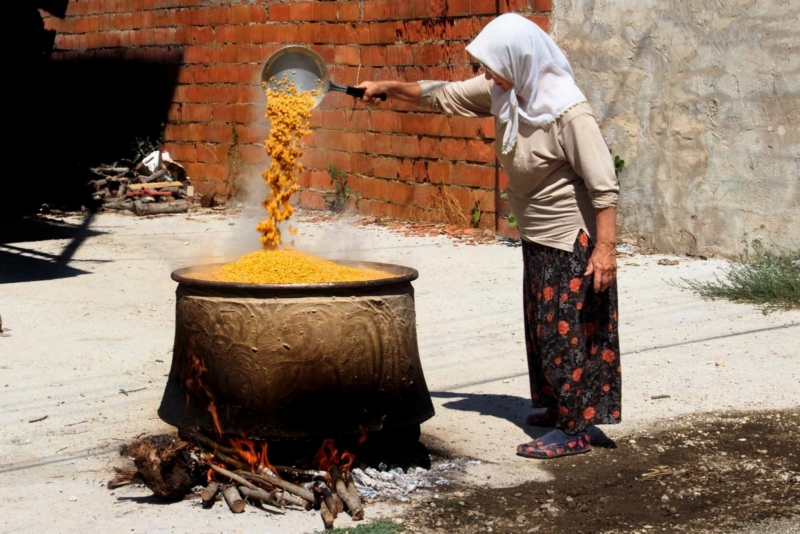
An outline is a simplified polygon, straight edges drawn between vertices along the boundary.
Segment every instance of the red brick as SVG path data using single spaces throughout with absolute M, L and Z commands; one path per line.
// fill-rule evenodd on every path
M 388 135 L 380 133 L 367 133 L 365 136 L 365 152 L 373 154 L 391 154 L 391 137 Z
M 468 156 L 466 159 L 470 161 L 487 162 L 494 162 L 495 158 L 494 143 L 490 141 L 489 142 L 480 140 L 468 140 Z
M 419 144 L 419 148 L 418 157 L 436 159 L 441 157 L 440 143 L 439 139 L 427 137 L 421 137 Z
M 371 120 L 370 113 L 365 110 L 347 110 L 345 113 L 345 129 L 358 132 L 365 132 L 371 130 Z
M 417 157 L 419 150 L 419 142 L 416 136 L 392 136 L 392 143 L 391 147 L 393 155 L 401 157 Z
M 539 12 L 548 12 L 552 11 L 552 0 L 529 0 L 532 11 Z
M 395 24 L 390 22 L 374 22 L 369 25 L 369 42 L 373 44 L 391 44 L 395 43 L 397 39 L 396 37 Z
M 456 161 L 465 160 L 467 159 L 467 142 L 462 139 L 446 138 L 441 140 L 441 156 L 443 159 Z
M 289 12 L 290 20 L 295 21 L 310 21 L 314 20 L 314 2 L 295 2 L 289 4 Z
M 299 203 L 303 208 L 315 210 L 325 210 L 325 201 L 323 195 L 319 192 L 304 190 L 299 192 Z
M 311 171 L 310 174 L 309 187 L 316 189 L 328 190 L 332 188 L 331 183 L 331 179 L 330 174 L 326 171 L 321 171 Z
M 359 6 L 359 2 L 341 2 L 337 4 L 338 8 L 338 21 L 352 22 L 359 21 L 361 18 Z
M 496 11 L 496 0 L 470 0 L 470 6 L 471 14 L 475 15 L 480 14 L 494 14 Z
M 187 175 L 190 178 L 194 181 L 199 181 L 204 180 L 205 174 L 205 164 L 197 163 L 188 163 L 183 167 L 185 167 Z
M 313 169 L 326 169 L 328 164 L 326 150 L 310 147 L 304 150 L 304 154 L 302 161 L 305 167 Z
M 509 182 L 509 178 L 505 171 L 501 167 L 498 172 L 499 172 L 498 181 L 498 191 L 502 191 L 508 187 Z
M 470 138 L 474 138 L 479 137 L 479 132 L 481 127 L 481 123 L 478 119 L 463 117 L 452 117 L 450 120 L 451 135 L 455 137 Z
M 351 172 L 350 159 L 351 155 L 347 152 L 331 151 L 326 151 L 326 156 L 328 165 L 333 165 L 339 170 L 347 172 Z
M 550 32 L 550 17 L 540 16 L 533 15 L 535 16 L 528 16 L 527 18 L 536 24 L 546 32 Z
M 335 3 L 331 2 L 326 2 L 316 1 L 313 6 L 313 20 L 320 21 L 335 22 L 337 19 L 337 7 Z
M 439 137 L 446 137 L 451 136 L 451 129 L 450 122 L 452 118 L 442 114 L 432 114 L 426 116 L 425 125 L 425 134 L 427 135 Z
M 517 227 L 512 228 L 510 227 L 506 218 L 500 218 L 498 221 L 498 227 L 497 231 L 498 235 L 506 238 L 511 239 L 519 240 L 519 232 Z
M 470 0 L 448 0 L 448 8 L 446 14 L 448 17 L 452 17 L 468 15 L 470 14 Z
M 498 177 L 497 176 L 497 167 L 494 165 L 490 166 L 485 166 L 481 167 L 482 171 L 481 182 L 481 187 L 488 189 L 495 189 Z
M 362 178 L 361 183 L 361 195 L 366 199 L 385 200 L 386 196 L 387 182 L 384 180 L 369 178 Z
M 470 193 L 470 205 L 474 206 L 477 202 L 479 209 L 483 212 L 494 213 L 496 210 L 496 191 L 490 191 L 473 189 Z
M 283 22 L 292 20 L 292 17 L 290 13 L 290 4 L 276 3 L 271 3 L 269 6 L 269 21 Z
M 321 113 L 322 117 L 321 118 L 322 123 L 326 129 L 336 130 L 343 129 L 346 123 L 345 116 L 345 112 L 342 110 L 322 110 Z
M 452 182 L 454 185 L 471 187 L 480 187 L 482 182 L 482 173 L 483 167 L 475 165 L 462 164 L 454 164 L 452 171 Z
M 433 184 L 451 184 L 451 164 L 446 162 L 430 162 L 427 167 L 429 181 Z
M 361 175 L 373 175 L 373 158 L 369 156 L 361 154 L 351 154 L 351 172 Z
M 414 187 L 408 184 L 400 182 L 390 182 L 387 186 L 386 201 L 397 204 L 405 205 L 413 202 L 414 196 Z
M 336 46 L 335 51 L 335 62 L 339 65 L 349 65 L 358 66 L 361 64 L 360 49 L 358 46 Z
M 233 140 L 233 128 L 231 125 L 223 124 L 211 124 L 206 127 L 205 140 L 209 142 L 220 143 L 231 143 Z
M 373 170 L 374 176 L 382 178 L 393 179 L 397 178 L 398 168 L 398 161 L 393 158 L 376 158 L 373 162 Z
M 182 164 L 197 162 L 196 146 L 192 144 L 175 144 L 169 150 L 170 156 L 176 161 Z
M 414 65 L 414 59 L 413 52 L 410 46 L 406 45 L 391 45 L 386 47 L 386 65 L 391 66 Z
M 413 203 L 418 206 L 425 207 L 432 207 L 436 205 L 439 192 L 439 188 L 426 184 L 424 185 L 418 185 L 414 187 L 414 192 Z
M 395 131 L 396 121 L 397 115 L 390 111 L 373 111 L 370 113 L 371 117 L 371 130 L 378 132 L 391 132 Z
M 405 20 L 414 18 L 413 7 L 413 2 L 409 0 L 392 0 L 388 2 L 388 11 L 387 16 L 389 20 Z
M 378 21 L 387 20 L 388 16 L 388 4 L 396 2 L 398 0 L 374 0 L 370 1 L 364 2 L 364 10 L 363 21 Z

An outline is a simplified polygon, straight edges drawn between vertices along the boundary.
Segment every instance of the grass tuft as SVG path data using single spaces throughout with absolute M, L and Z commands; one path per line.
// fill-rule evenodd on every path
M 716 276 L 716 280 L 709 282 L 700 282 L 683 279 L 684 287 L 698 293 L 701 297 L 711 299 L 725 299 L 736 302 L 751 303 L 761 307 L 765 313 L 780 309 L 800 309 L 800 249 L 791 250 L 787 249 L 769 250 L 757 239 L 750 244 L 751 249 L 743 256 L 738 264 L 731 265 L 722 276 Z
M 355 527 L 340 529 L 335 529 L 329 532 L 332 534 L 398 534 L 404 530 L 404 527 L 389 520 L 382 520 L 373 523 L 360 525 Z

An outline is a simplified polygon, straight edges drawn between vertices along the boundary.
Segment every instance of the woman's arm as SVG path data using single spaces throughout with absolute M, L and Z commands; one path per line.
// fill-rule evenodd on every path
M 558 136 L 567 159 L 577 174 L 583 178 L 596 213 L 596 226 L 595 247 L 584 276 L 593 276 L 595 292 L 605 291 L 616 278 L 617 265 L 616 258 L 616 222 L 619 187 L 610 153 L 595 118 L 591 115 L 583 113 L 577 116 L 564 126 Z
M 365 93 L 362 99 L 365 103 L 380 104 L 381 100 L 375 96 L 385 92 L 388 97 L 416 105 L 420 104 L 422 93 L 420 85 L 415 82 L 383 81 L 371 82 L 373 81 L 365 81 L 357 87 L 365 89 Z
M 375 95 L 385 92 L 390 97 L 441 113 L 466 117 L 491 117 L 491 88 L 493 83 L 482 75 L 468 80 L 457 82 L 446 82 L 424 81 L 410 83 L 395 81 L 375 81 L 363 82 L 358 86 L 366 89 L 363 100 L 371 105 L 381 104 Z

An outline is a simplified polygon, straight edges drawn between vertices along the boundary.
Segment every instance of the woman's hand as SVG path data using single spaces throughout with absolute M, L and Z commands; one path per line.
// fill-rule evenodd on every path
M 606 291 L 616 278 L 617 264 L 615 250 L 614 246 L 604 245 L 597 245 L 594 250 L 589 260 L 587 269 L 584 276 L 589 276 L 593 275 L 593 286 L 596 293 Z
M 376 106 L 381 104 L 382 100 L 376 96 L 386 92 L 389 96 L 389 88 L 390 82 L 380 81 L 376 82 L 370 81 L 364 81 L 356 87 L 365 89 L 365 92 L 362 101 L 371 106 Z

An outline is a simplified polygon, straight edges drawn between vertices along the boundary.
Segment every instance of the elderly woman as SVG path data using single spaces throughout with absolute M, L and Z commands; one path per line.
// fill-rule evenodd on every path
M 619 191 L 613 163 L 591 108 L 575 81 L 569 61 L 550 37 L 537 26 L 520 15 L 506 14 L 492 20 L 466 49 L 478 61 L 485 74 L 463 82 L 432 82 L 406 83 L 394 81 L 364 82 L 364 100 L 377 105 L 379 93 L 432 110 L 467 117 L 496 117 L 496 154 L 509 177 L 508 199 L 521 235 L 524 266 L 523 293 L 526 340 L 532 402 L 537 411 L 527 417 L 527 424 L 554 428 L 542 437 L 517 447 L 517 455 L 533 458 L 551 458 L 591 451 L 588 429 L 594 425 L 620 423 L 621 404 L 621 374 L 618 339 L 615 241 L 616 207 Z

